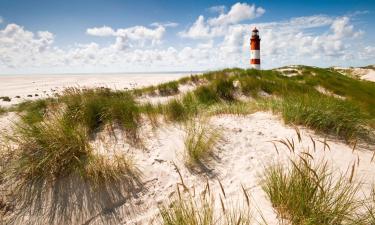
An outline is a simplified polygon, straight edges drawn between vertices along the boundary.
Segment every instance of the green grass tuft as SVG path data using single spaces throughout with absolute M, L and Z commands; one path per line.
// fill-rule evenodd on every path
M 125 197 L 140 184 L 138 171 L 134 166 L 131 160 L 123 156 L 114 156 L 109 159 L 94 152 L 89 143 L 89 139 L 86 128 L 77 124 L 73 124 L 60 114 L 50 116 L 48 120 L 32 124 L 23 122 L 16 124 L 14 134 L 3 137 L 11 144 L 8 151 L 12 153 L 12 157 L 7 165 L 5 182 L 11 191 L 10 195 L 15 203 L 21 210 L 14 214 L 12 219 L 21 223 L 22 221 L 36 219 L 33 223 L 51 223 L 64 224 L 71 223 L 71 220 L 80 221 L 87 219 Z M 32 215 L 38 215 L 37 219 Z M 86 207 L 87 211 L 81 207 Z
M 171 82 L 163 83 L 157 86 L 158 91 L 161 96 L 167 96 L 174 95 L 178 93 L 179 93 L 179 88 L 178 90 L 179 84 L 177 81 L 169 81 Z
M 266 169 L 262 183 L 262 187 L 282 220 L 288 221 L 292 224 L 347 224 L 351 222 L 355 219 L 355 211 L 358 206 L 354 196 L 358 190 L 358 185 L 351 183 L 342 176 L 335 177 L 324 161 L 316 165 L 318 166 L 313 165 L 310 159 L 306 157 L 291 161 L 290 167 L 280 164 L 276 164 L 271 166 Z
M 188 166 L 193 167 L 197 165 L 202 165 L 206 164 L 209 157 L 213 155 L 214 150 L 221 137 L 220 132 L 209 125 L 205 119 L 194 120 L 188 121 L 185 128 L 186 132 L 186 136 L 184 141 L 187 158 L 186 162 Z
M 181 101 L 177 99 L 174 99 L 170 101 L 164 106 L 164 115 L 166 116 L 167 120 L 172 121 L 181 122 L 187 120 L 189 115 L 188 116 L 188 112 L 184 105 Z

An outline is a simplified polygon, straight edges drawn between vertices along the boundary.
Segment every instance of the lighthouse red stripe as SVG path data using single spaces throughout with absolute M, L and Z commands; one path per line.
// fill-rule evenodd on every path
M 260 59 L 251 59 L 250 62 L 252 64 L 260 64 Z
M 259 39 L 255 39 L 251 41 L 251 50 L 260 50 L 260 40 Z

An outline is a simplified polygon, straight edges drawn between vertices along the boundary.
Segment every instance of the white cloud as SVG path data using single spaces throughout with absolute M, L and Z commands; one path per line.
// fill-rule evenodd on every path
M 179 32 L 180 37 L 195 39 L 204 39 L 216 37 L 225 35 L 229 28 L 229 26 L 237 24 L 242 21 L 256 18 L 264 14 L 265 10 L 261 7 L 257 7 L 254 5 L 249 5 L 246 3 L 237 3 L 233 5 L 228 13 L 224 13 L 224 10 L 219 16 L 212 18 L 208 18 L 206 22 L 204 16 L 200 15 L 191 27 L 184 31 Z
M 211 37 L 210 30 L 209 26 L 207 25 L 205 21 L 204 16 L 201 15 L 187 31 L 183 31 L 179 33 L 180 36 L 194 39 L 209 38 Z
M 180 24 L 173 22 L 165 22 L 163 23 L 155 22 L 151 24 L 150 25 L 150 26 L 159 27 L 159 26 L 168 27 L 176 27 Z
M 213 6 L 207 9 L 209 12 L 213 13 L 217 13 L 224 14 L 226 10 L 226 6 L 224 5 L 216 5 L 218 6 Z
M 253 19 L 262 15 L 266 12 L 265 11 L 264 9 L 260 7 L 257 8 L 253 3 L 253 5 L 249 5 L 246 3 L 237 3 L 232 6 L 230 10 L 227 14 L 223 13 L 218 16 L 219 17 L 209 19 L 208 22 L 209 24 L 214 26 L 231 24 L 235 24 L 244 20 Z
M 102 37 L 111 36 L 116 37 L 115 43 L 111 46 L 119 50 L 124 50 L 127 48 L 135 46 L 141 47 L 145 45 L 147 41 L 151 42 L 151 45 L 159 44 L 166 30 L 165 28 L 166 26 L 158 23 L 153 23 L 154 29 L 152 29 L 142 26 L 136 26 L 127 28 L 123 28 L 115 30 L 112 28 L 107 26 L 90 28 L 86 29 L 86 33 L 93 36 L 98 36 Z M 167 26 L 175 26 L 176 25 L 168 22 Z
M 3 18 L 0 16 L 0 24 L 4 22 Z
M 100 27 L 88 28 L 86 31 L 86 33 L 93 36 L 98 36 L 103 37 L 108 36 L 112 36 L 116 33 L 115 32 L 112 28 L 107 26 L 102 26 L 104 27 Z

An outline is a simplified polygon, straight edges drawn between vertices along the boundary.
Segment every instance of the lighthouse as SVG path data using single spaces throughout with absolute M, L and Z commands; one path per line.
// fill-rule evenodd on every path
M 250 58 L 250 62 L 251 68 L 256 69 L 260 69 L 260 43 L 259 32 L 256 27 L 252 30 L 252 35 L 250 41 L 250 53 L 251 57 Z

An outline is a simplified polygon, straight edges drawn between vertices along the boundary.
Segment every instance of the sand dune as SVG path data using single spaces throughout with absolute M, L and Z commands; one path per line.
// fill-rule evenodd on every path
M 245 116 L 223 115 L 210 117 L 209 123 L 214 127 L 222 131 L 222 139 L 214 152 L 214 156 L 210 161 L 208 170 L 198 172 L 189 170 L 184 163 L 184 138 L 186 134 L 183 125 L 179 124 L 163 122 L 156 128 L 143 121 L 140 131 L 143 147 L 133 147 L 127 144 L 122 132 L 116 131 L 116 136 L 109 136 L 105 130 L 97 135 L 91 143 L 100 154 L 125 153 L 131 156 L 142 173 L 145 191 L 139 193 L 137 197 L 130 202 L 119 206 L 116 210 L 122 215 L 122 224 L 150 224 L 156 221 L 159 204 L 176 194 L 176 186 L 183 181 L 186 186 L 198 193 L 202 192 L 209 181 L 212 191 L 216 196 L 221 192 L 218 180 L 222 183 L 228 196 L 235 202 L 243 198 L 241 190 L 242 185 L 251 194 L 253 207 L 258 209 L 253 212 L 255 220 L 259 222 L 263 216 L 269 224 L 278 224 L 279 221 L 275 212 L 260 185 L 260 177 L 265 167 L 273 162 L 281 161 L 286 163 L 300 151 L 309 151 L 317 164 L 322 159 L 327 160 L 330 166 L 337 172 L 349 175 L 349 171 L 353 164 L 357 164 L 354 176 L 356 182 L 362 182 L 359 198 L 369 194 L 375 179 L 373 175 L 375 168 L 375 163 L 371 161 L 373 154 L 370 146 L 360 145 L 353 151 L 352 146 L 337 138 L 329 137 L 327 141 L 329 148 L 324 146 L 324 136 L 302 127 L 297 128 L 301 131 L 302 141 L 298 141 L 295 127 L 285 125 L 279 117 L 269 112 L 258 112 Z M 2 87 L 0 95 L 7 95 L 11 97 L 17 95 L 25 95 L 32 92 L 42 93 L 51 89 L 60 90 L 65 87 L 73 85 L 92 87 L 104 86 L 119 89 L 137 87 L 175 79 L 183 74 L 176 74 L 168 76 L 154 75 L 128 77 L 119 76 L 103 77 L 86 77 L 82 76 L 56 77 L 13 78 L 8 80 L 4 77 L 0 77 L 4 82 L 0 82 Z M 292 154 L 284 145 L 278 144 L 278 152 L 271 141 L 287 139 L 295 141 L 297 152 Z M 13 112 L 0 117 L 0 129 L 7 129 L 16 116 Z M 160 97 L 149 97 L 141 101 L 160 102 Z M 92 224 L 101 223 L 93 218 Z M 316 150 L 311 139 L 316 140 Z M 129 206 L 133 208 L 133 212 L 128 211 Z M 193 87 L 183 87 L 189 90 Z

